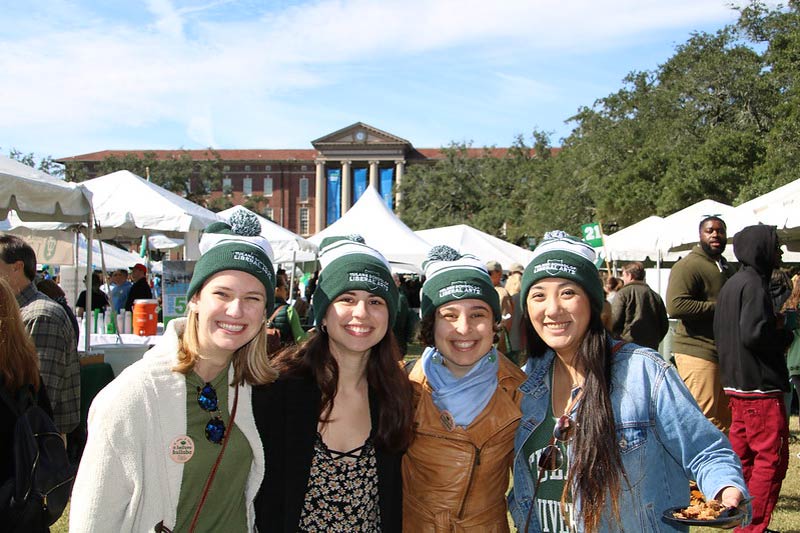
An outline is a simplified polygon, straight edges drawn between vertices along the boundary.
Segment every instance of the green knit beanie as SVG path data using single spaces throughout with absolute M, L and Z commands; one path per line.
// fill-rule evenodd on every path
M 596 255 L 594 249 L 587 243 L 560 230 L 546 232 L 543 239 L 533 252 L 533 257 L 524 272 L 521 284 L 521 302 L 527 302 L 528 294 L 532 285 L 542 279 L 554 277 L 572 280 L 581 286 L 589 296 L 592 308 L 601 314 L 605 300 L 605 295 L 595 262 Z
M 317 326 L 321 325 L 328 308 L 333 300 L 344 292 L 352 290 L 363 290 L 380 297 L 386 301 L 389 313 L 389 329 L 393 326 L 397 312 L 399 295 L 391 273 L 389 263 L 380 252 L 366 245 L 359 234 L 346 237 L 342 236 L 324 238 L 321 243 L 319 260 L 321 268 L 317 285 L 312 297 L 312 312 Z
M 431 315 L 439 306 L 455 300 L 470 299 L 476 299 L 486 302 L 492 309 L 495 321 L 500 322 L 502 313 L 498 294 L 483 263 L 476 257 L 468 254 L 462 255 L 452 248 L 444 245 L 432 247 L 423 266 L 427 278 L 422 287 L 421 310 L 423 317 Z
M 267 239 L 260 235 L 261 227 L 255 215 L 249 212 L 236 212 L 230 218 L 229 223 L 215 222 L 209 225 L 204 231 L 199 244 L 201 255 L 196 264 L 187 292 L 187 301 L 200 290 L 208 278 L 219 272 L 227 270 L 237 270 L 251 274 L 263 284 L 266 292 L 266 312 L 271 312 L 274 302 L 275 275 L 272 263 L 273 251 Z

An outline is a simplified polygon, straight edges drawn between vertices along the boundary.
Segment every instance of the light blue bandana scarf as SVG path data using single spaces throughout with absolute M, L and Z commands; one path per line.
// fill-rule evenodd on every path
M 498 355 L 494 347 L 485 355 L 462 378 L 457 378 L 444 366 L 441 354 L 433 347 L 427 347 L 421 357 L 424 372 L 433 391 L 432 396 L 433 402 L 439 410 L 449 412 L 452 416 L 456 425 L 466 428 L 488 404 L 497 387 L 498 379 L 497 375 L 499 366 Z

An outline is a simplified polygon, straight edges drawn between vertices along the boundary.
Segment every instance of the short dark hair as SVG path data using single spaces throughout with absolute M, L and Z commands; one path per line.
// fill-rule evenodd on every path
M 31 246 L 27 244 L 24 240 L 16 236 L 7 234 L 5 235 L 0 235 L 0 259 L 7 264 L 11 264 L 19 261 L 23 261 L 23 268 L 25 276 L 31 281 L 35 280 L 37 262 L 35 252 Z
M 96 270 L 91 273 L 92 285 L 93 289 L 96 290 L 103 284 L 103 277 L 101 271 Z M 84 282 L 86 282 L 89 276 L 85 275 L 84 278 Z
M 711 221 L 719 221 L 727 231 L 727 226 L 724 220 L 723 220 L 717 215 L 710 215 L 702 219 L 698 227 L 698 231 L 702 231 L 703 226 L 708 222 Z
M 633 280 L 642 281 L 645 279 L 645 272 L 644 265 L 640 262 L 636 261 L 636 262 L 629 263 L 623 267 L 623 271 L 629 274 Z
M 60 297 L 66 297 L 66 296 L 62 288 L 56 283 L 52 280 L 48 279 L 43 279 L 36 282 L 38 290 L 47 296 L 54 300 Z

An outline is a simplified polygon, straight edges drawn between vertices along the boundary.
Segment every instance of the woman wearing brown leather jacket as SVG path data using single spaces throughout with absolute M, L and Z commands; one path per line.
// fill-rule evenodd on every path
M 429 254 L 425 266 L 427 279 L 422 290 L 421 338 L 428 347 L 409 375 L 415 387 L 415 439 L 403 460 L 403 531 L 416 533 L 473 532 L 509 532 L 505 494 L 509 486 L 509 475 L 513 457 L 513 437 L 520 420 L 520 394 L 516 389 L 525 379 L 524 373 L 493 347 L 501 312 L 497 294 L 482 262 L 473 256 L 461 255 L 450 247 L 437 246 Z

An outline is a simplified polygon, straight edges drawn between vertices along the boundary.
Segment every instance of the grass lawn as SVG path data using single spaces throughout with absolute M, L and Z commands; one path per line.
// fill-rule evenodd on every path
M 800 426 L 797 416 L 792 416 L 790 422 L 790 430 L 794 440 L 790 445 L 789 469 L 782 486 L 781 494 L 769 528 L 785 533 L 792 532 L 800 533 L 800 460 L 797 456 L 800 451 Z M 68 529 L 67 525 L 69 506 L 64 515 L 51 529 L 51 533 L 67 533 Z M 692 528 L 692 533 L 713 533 L 721 530 L 709 528 Z M 409 351 L 410 356 L 413 349 L 411 345 Z

